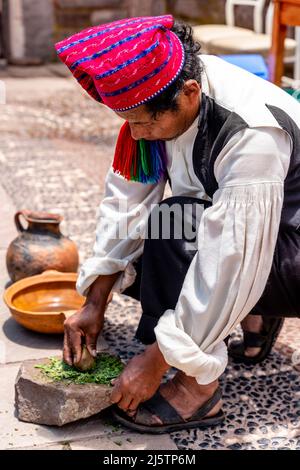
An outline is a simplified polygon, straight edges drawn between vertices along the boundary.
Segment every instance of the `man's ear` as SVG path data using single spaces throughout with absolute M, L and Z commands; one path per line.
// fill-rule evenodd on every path
M 183 88 L 183 92 L 185 96 L 194 98 L 197 94 L 197 96 L 200 94 L 201 88 L 200 84 L 194 79 L 188 79 L 184 84 Z

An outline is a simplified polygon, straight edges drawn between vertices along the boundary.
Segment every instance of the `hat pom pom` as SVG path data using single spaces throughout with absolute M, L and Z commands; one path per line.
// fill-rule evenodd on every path
M 128 180 L 149 184 L 157 183 L 162 178 L 166 176 L 166 164 L 167 162 L 165 146 L 164 142 L 159 140 L 153 141 L 149 141 L 142 139 L 137 141 L 132 138 L 129 123 L 126 121 L 123 125 L 120 130 L 116 146 L 113 164 L 113 170 Z

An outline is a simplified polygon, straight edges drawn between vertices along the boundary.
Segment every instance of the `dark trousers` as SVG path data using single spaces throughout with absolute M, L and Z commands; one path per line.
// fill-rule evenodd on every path
M 145 241 L 143 254 L 134 264 L 137 274 L 134 284 L 128 288 L 122 293 L 140 301 L 143 311 L 136 333 L 136 337 L 145 344 L 152 344 L 155 340 L 154 329 L 160 317 L 166 310 L 175 308 L 187 272 L 191 262 L 197 251 L 194 239 L 186 237 L 183 230 L 181 238 L 177 238 L 178 220 L 170 213 L 171 217 L 166 221 L 170 226 L 170 237 L 164 238 L 163 233 L 165 221 L 163 215 L 160 219 L 156 216 L 163 204 L 169 206 L 178 205 L 183 208 L 189 206 L 189 219 L 192 224 L 192 228 L 196 233 L 200 220 L 197 216 L 196 206 L 200 205 L 204 210 L 211 205 L 206 201 L 189 197 L 171 197 L 162 201 L 151 213 L 148 222 L 148 235 Z M 300 316 L 300 236 L 296 234 L 291 237 L 281 230 L 277 241 L 272 268 L 264 293 L 254 308 L 250 313 L 271 316 Z M 292 299 L 285 287 L 288 283 L 290 278 L 294 293 Z M 153 224 L 157 225 L 159 219 L 159 226 L 157 229 L 158 237 L 151 238 Z M 299 268 L 295 270 L 293 266 L 295 260 Z M 298 304 L 293 300 L 294 296 L 298 300 Z
M 196 206 L 200 204 L 202 208 L 208 207 L 209 203 L 196 198 L 184 197 L 172 197 L 162 201 L 151 213 L 148 222 L 148 232 L 145 241 L 143 254 L 135 264 L 137 275 L 134 283 L 122 293 L 128 295 L 140 301 L 143 313 L 135 336 L 145 344 L 152 344 L 155 340 L 154 329 L 161 315 L 168 309 L 174 309 L 176 305 L 187 271 L 196 252 L 195 245 L 195 238 L 187 238 L 183 229 L 181 238 L 176 237 L 180 231 L 179 225 L 183 220 L 178 221 L 175 214 L 170 211 L 170 215 L 168 219 L 162 214 L 158 217 L 160 210 L 163 204 L 169 207 L 180 206 L 185 216 L 184 207 L 189 207 L 192 230 L 196 232 L 199 223 Z M 163 235 L 165 228 L 169 229 L 170 236 L 166 239 Z M 157 238 L 152 238 L 154 228 Z
M 251 313 L 259 314 L 264 316 L 281 317 L 300 317 L 300 233 L 292 228 L 288 227 L 280 226 L 271 269 L 264 291 L 261 297 Z

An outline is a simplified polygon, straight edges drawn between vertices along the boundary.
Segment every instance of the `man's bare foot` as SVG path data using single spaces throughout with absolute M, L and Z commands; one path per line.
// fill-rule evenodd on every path
M 257 333 L 261 333 L 263 328 L 263 323 L 262 316 L 258 315 L 253 315 L 249 314 L 241 323 L 241 324 L 243 331 L 247 331 Z M 250 357 L 254 357 L 259 354 L 259 353 L 261 349 L 260 347 L 247 347 L 244 352 L 245 356 Z
M 183 419 L 188 419 L 206 402 L 211 398 L 218 387 L 218 382 L 217 380 L 208 385 L 200 385 L 196 382 L 195 378 L 187 376 L 183 372 L 179 371 L 172 380 L 160 386 L 159 392 L 178 413 Z M 150 415 L 146 417 L 148 425 L 153 425 L 162 424 L 158 416 Z M 207 415 L 208 416 L 213 416 L 217 414 L 221 408 L 222 404 L 221 399 Z M 134 422 L 144 424 L 145 420 L 144 412 L 138 412 Z

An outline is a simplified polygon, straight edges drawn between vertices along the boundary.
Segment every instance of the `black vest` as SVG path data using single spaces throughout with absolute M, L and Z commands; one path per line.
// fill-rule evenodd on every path
M 214 100 L 202 93 L 202 98 L 198 126 L 198 132 L 194 143 L 193 152 L 193 163 L 194 171 L 204 188 L 206 194 L 212 198 L 218 186 L 214 173 L 214 164 L 220 152 L 234 134 L 250 126 L 237 114 L 228 110 L 217 104 Z M 300 130 L 294 121 L 288 116 L 286 112 L 275 106 L 265 104 L 278 123 L 290 136 L 293 142 L 293 146 L 288 173 L 284 182 L 284 200 L 281 218 L 281 227 L 290 229 L 300 231 Z

